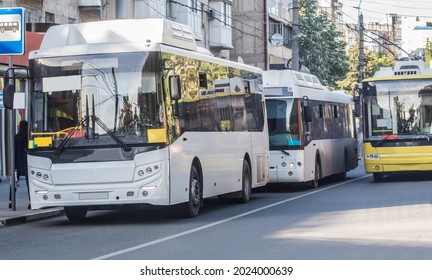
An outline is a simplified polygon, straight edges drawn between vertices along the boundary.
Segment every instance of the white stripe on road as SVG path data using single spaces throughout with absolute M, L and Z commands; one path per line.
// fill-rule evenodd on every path
M 289 202 L 305 197 L 324 191 L 346 184 L 363 179 L 372 175 L 367 175 L 346 181 L 324 188 L 320 189 L 304 194 L 284 200 L 265 206 L 237 215 L 202 226 L 162 238 L 158 239 L 125 249 L 121 250 L 94 258 L 94 260 L 101 260 L 106 259 L 148 247 L 157 244 L 177 238 L 213 227 L 225 223 L 268 209 Z

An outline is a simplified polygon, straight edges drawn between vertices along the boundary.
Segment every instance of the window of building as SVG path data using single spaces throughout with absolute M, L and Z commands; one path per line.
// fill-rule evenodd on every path
M 271 18 L 269 20 L 269 40 L 271 40 L 272 36 L 275 34 L 279 34 L 283 36 L 283 45 L 286 47 L 291 48 L 292 46 L 293 32 L 292 27 L 284 24 Z
M 227 26 L 231 26 L 231 4 L 229 3 L 224 2 L 224 24 Z
M 197 0 L 190 0 L 190 8 L 192 12 L 197 13 L 198 13 L 199 9 L 199 1 Z
M 55 23 L 55 15 L 53 13 L 45 12 L 45 23 Z

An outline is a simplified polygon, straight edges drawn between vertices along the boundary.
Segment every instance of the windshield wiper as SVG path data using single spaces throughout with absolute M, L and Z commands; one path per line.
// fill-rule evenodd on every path
M 76 125 L 73 130 L 71 130 L 68 134 L 61 142 L 58 147 L 54 151 L 56 155 L 59 155 L 61 153 L 65 146 L 69 141 L 75 133 L 80 127 L 80 125 Z M 86 116 L 82 121 L 81 123 L 82 125 L 83 126 L 87 124 L 88 124 L 88 116 Z
M 94 136 L 95 127 L 95 123 L 96 123 L 120 146 L 121 146 L 124 151 L 129 151 L 133 150 L 128 146 L 115 135 L 112 130 L 103 123 L 95 114 L 94 99 L 94 94 L 92 97 L 92 110 L 93 110 L 91 118 L 93 126 L 93 134 Z
M 132 149 L 132 148 L 128 146 L 115 135 L 112 130 L 111 130 L 97 117 L 93 115 L 92 118 L 94 118 L 94 121 L 108 134 L 115 142 L 121 146 L 124 151 L 131 151 Z
M 96 123 L 125 151 L 130 151 L 133 149 L 128 146 L 115 135 L 99 118 L 95 115 L 94 100 L 94 96 L 92 96 L 92 109 L 93 111 L 91 116 L 89 116 L 88 106 L 86 110 L 87 116 L 85 116 L 81 123 L 82 125 L 86 127 L 86 138 L 88 139 L 90 138 L 89 131 L 89 122 L 90 118 L 93 126 L 92 129 L 92 137 L 94 140 L 95 136 L 95 125 Z M 61 153 L 65 146 L 67 144 L 74 134 L 80 127 L 80 125 L 76 125 L 68 134 L 62 141 L 59 145 L 55 150 L 55 154 L 57 155 Z M 86 99 L 86 104 L 88 105 L 88 98 Z
M 375 147 L 379 146 L 379 144 L 388 139 L 391 137 L 395 137 L 395 136 L 397 137 L 397 135 L 393 134 L 385 134 L 375 145 Z M 395 139 L 396 139 L 396 138 L 392 138 Z

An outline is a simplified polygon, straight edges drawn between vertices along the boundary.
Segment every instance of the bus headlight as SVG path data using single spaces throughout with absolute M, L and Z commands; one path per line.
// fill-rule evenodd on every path
M 287 168 L 287 164 L 288 166 L 290 168 L 294 168 L 295 167 L 295 163 L 293 162 L 289 162 L 288 164 L 286 162 L 282 162 L 281 165 L 281 166 L 285 168 L 286 166 Z
M 137 167 L 135 175 L 136 180 L 140 180 L 156 175 L 154 174 L 158 174 L 161 168 L 161 163 L 155 163 L 153 164 L 149 164 Z
M 52 184 L 49 171 L 44 170 L 40 170 L 34 169 L 32 168 L 30 172 L 30 176 L 34 179 L 40 182 L 51 184 Z
M 368 159 L 378 159 L 380 158 L 379 154 L 365 154 L 365 158 Z

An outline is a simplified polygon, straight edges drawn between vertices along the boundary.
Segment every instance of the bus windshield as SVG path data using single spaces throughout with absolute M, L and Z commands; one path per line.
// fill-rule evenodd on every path
M 298 148 L 301 144 L 300 137 L 298 113 L 298 102 L 294 99 L 267 99 L 266 104 L 268 119 L 269 136 L 270 148 L 277 149 L 289 149 L 294 147 Z
M 30 148 L 57 148 L 61 145 L 66 147 L 79 147 L 89 145 L 95 146 L 126 145 L 136 145 L 157 142 L 165 142 L 163 105 L 160 82 L 161 78 L 157 76 L 160 66 L 158 53 L 140 52 L 59 57 L 51 58 L 41 58 L 30 61 L 30 69 L 32 77 L 34 77 L 32 95 L 31 93 L 29 119 L 31 123 Z M 64 138 L 73 139 L 65 144 Z
M 420 79 L 411 80 L 402 80 L 380 81 L 369 82 L 364 93 L 365 115 L 365 139 L 372 140 L 382 140 L 383 138 L 396 139 L 409 139 L 416 138 L 431 134 L 432 112 L 432 80 Z

